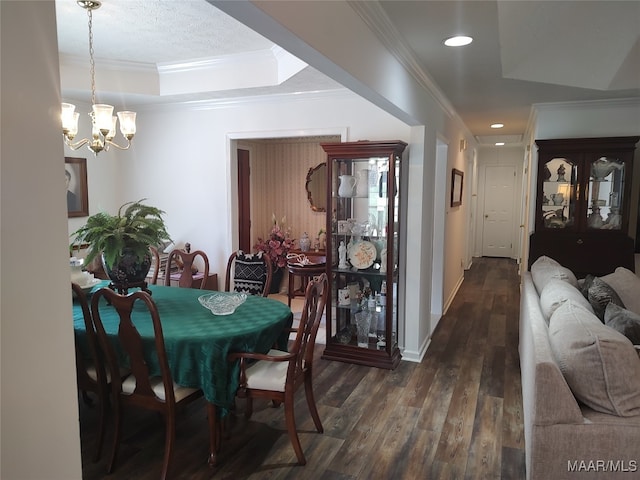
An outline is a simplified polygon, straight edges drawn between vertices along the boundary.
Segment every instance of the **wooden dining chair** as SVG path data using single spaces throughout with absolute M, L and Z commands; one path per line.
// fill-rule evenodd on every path
M 242 292 L 253 295 L 260 295 L 264 297 L 268 297 L 270 290 L 273 270 L 271 259 L 261 251 L 253 254 L 247 254 L 240 250 L 230 255 L 227 265 L 225 279 L 225 291 L 231 291 L 231 284 L 233 279 L 233 290 L 237 292 Z
M 77 301 L 81 307 L 86 334 L 86 352 L 80 347 L 79 338 L 75 338 L 76 368 L 78 390 L 80 391 L 84 402 L 88 405 L 94 405 L 87 392 L 92 392 L 97 396 L 98 418 L 98 430 L 96 450 L 93 459 L 95 463 L 100 457 L 104 438 L 108 405 L 109 401 L 108 386 L 110 378 L 106 371 L 102 357 L 99 350 L 97 338 L 86 295 L 81 287 L 72 281 L 71 286 Z
M 304 384 L 307 403 L 317 431 L 322 434 L 323 428 L 314 399 L 312 380 L 314 347 L 318 330 L 324 311 L 328 293 L 328 282 L 326 274 L 322 273 L 319 277 L 312 279 L 307 286 L 304 306 L 299 326 L 290 330 L 296 332 L 295 340 L 289 352 L 272 349 L 266 354 L 243 352 L 231 353 L 228 357 L 230 361 L 240 360 L 239 387 L 236 396 L 246 399 L 245 418 L 251 418 L 253 408 L 252 402 L 254 398 L 267 398 L 277 405 L 284 402 L 284 413 L 289 436 L 300 466 L 307 463 L 297 433 L 294 411 L 294 395 L 299 386 Z
M 169 470 L 175 439 L 177 409 L 202 396 L 202 390 L 178 386 L 173 382 L 166 351 L 160 318 L 156 305 L 148 293 L 141 290 L 125 296 L 103 287 L 92 295 L 91 311 L 99 343 L 106 357 L 108 369 L 111 373 L 111 392 L 114 414 L 114 430 L 112 451 L 107 468 L 108 473 L 112 472 L 115 464 L 120 441 L 124 412 L 125 408 L 135 407 L 160 412 L 165 418 L 165 447 L 161 478 L 166 479 Z M 144 342 L 131 317 L 134 305 L 138 301 L 143 303 L 148 313 L 136 318 L 136 323 L 140 324 L 146 320 L 152 323 L 154 335 L 153 346 L 150 350 L 144 346 Z M 110 338 L 107 334 L 100 314 L 105 308 L 115 309 L 119 317 L 117 340 Z M 120 351 L 130 368 L 131 374 L 123 380 L 113 373 L 120 371 L 120 360 L 114 346 L 114 341 L 118 343 Z M 152 357 L 158 360 L 160 376 L 151 376 L 148 362 Z
M 161 266 L 160 259 L 159 249 L 153 246 L 150 246 L 149 249 L 151 253 L 152 259 L 151 265 L 153 269 L 153 273 L 151 277 L 150 284 L 156 285 L 158 280 L 159 275 Z
M 194 283 L 194 274 L 197 270 L 194 265 L 195 259 L 200 258 L 204 265 L 204 270 L 201 284 L 199 288 L 204 290 L 209 274 L 209 263 L 207 255 L 201 250 L 190 251 L 187 244 L 186 250 L 178 249 L 173 250 L 169 253 L 165 270 L 164 281 L 164 286 L 170 286 L 172 278 L 171 272 L 174 266 L 179 272 L 178 287 L 192 288 Z

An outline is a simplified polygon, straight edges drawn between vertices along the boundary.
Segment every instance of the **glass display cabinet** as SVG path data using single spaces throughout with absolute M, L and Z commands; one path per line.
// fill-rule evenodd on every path
M 401 357 L 397 342 L 398 322 L 398 263 L 400 199 L 400 180 L 401 156 L 407 144 L 401 141 L 363 141 L 357 142 L 320 144 L 328 155 L 327 166 L 327 240 L 326 263 L 330 286 L 326 314 L 326 346 L 322 358 L 390 369 L 396 368 Z
M 628 234 L 631 199 L 632 168 L 635 145 L 640 137 L 617 137 L 577 139 L 537 140 L 538 152 L 538 171 L 535 232 L 531 238 L 531 248 L 530 263 L 543 253 L 561 262 L 569 262 L 566 266 L 582 273 L 604 274 L 609 273 L 618 266 L 633 265 L 633 241 Z

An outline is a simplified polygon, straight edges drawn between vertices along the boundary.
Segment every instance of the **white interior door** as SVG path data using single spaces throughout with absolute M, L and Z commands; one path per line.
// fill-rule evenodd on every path
M 482 255 L 496 257 L 512 257 L 513 249 L 514 214 L 516 207 L 514 200 L 516 173 L 514 166 L 485 166 L 485 177 L 483 223 L 483 242 Z

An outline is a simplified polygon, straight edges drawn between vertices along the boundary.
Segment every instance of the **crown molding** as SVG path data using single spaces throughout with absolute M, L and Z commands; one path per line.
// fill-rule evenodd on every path
M 251 64 L 258 62 L 266 62 L 276 60 L 276 55 L 273 49 L 264 49 L 264 50 L 219 56 L 206 58 L 194 59 L 183 62 L 166 62 L 157 64 L 157 69 L 160 74 L 171 73 L 179 73 L 203 70 L 226 68 L 233 66 Z
M 138 73 L 153 73 L 157 74 L 157 68 L 156 64 L 143 62 L 124 61 L 107 59 L 95 58 L 96 69 L 98 70 L 98 76 L 102 69 L 113 71 L 118 71 Z M 86 68 L 89 64 L 88 58 L 74 55 L 60 54 L 59 57 L 59 62 L 60 66 L 79 67 Z
M 541 103 L 533 104 L 533 109 L 540 111 L 567 110 L 582 110 L 598 108 L 640 108 L 640 97 L 630 97 L 628 98 L 610 99 L 600 100 L 578 101 L 561 102 Z
M 334 99 L 339 99 L 362 98 L 345 88 L 340 89 L 306 92 L 298 92 L 249 96 L 223 98 L 186 101 L 181 101 L 145 104 L 136 107 L 137 111 L 166 111 L 178 109 L 196 111 L 232 108 L 246 105 L 267 104 L 279 104 L 285 101 L 289 102 L 294 101 L 308 101 Z

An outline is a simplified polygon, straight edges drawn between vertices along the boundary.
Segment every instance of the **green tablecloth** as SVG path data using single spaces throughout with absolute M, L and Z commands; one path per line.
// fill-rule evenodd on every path
M 286 349 L 287 334 L 282 329 L 291 326 L 292 318 L 291 310 L 284 303 L 268 298 L 251 296 L 230 316 L 216 316 L 198 303 L 198 297 L 211 292 L 194 289 L 151 285 L 152 297 L 158 308 L 161 320 L 168 359 L 174 382 L 182 386 L 201 388 L 207 401 L 217 405 L 222 412 L 231 406 L 238 386 L 238 363 L 227 363 L 227 354 L 236 351 L 252 351 L 266 353 L 277 340 L 280 347 Z M 153 344 L 153 326 L 143 304 L 137 301 L 132 318 L 144 340 L 148 339 L 150 350 Z M 105 303 L 100 310 L 106 332 L 116 339 L 119 318 L 113 307 Z M 74 301 L 74 328 L 77 336 L 83 338 L 85 330 L 80 306 Z M 158 373 L 157 361 L 151 355 L 148 359 L 153 375 Z M 96 286 L 94 291 L 108 283 Z

